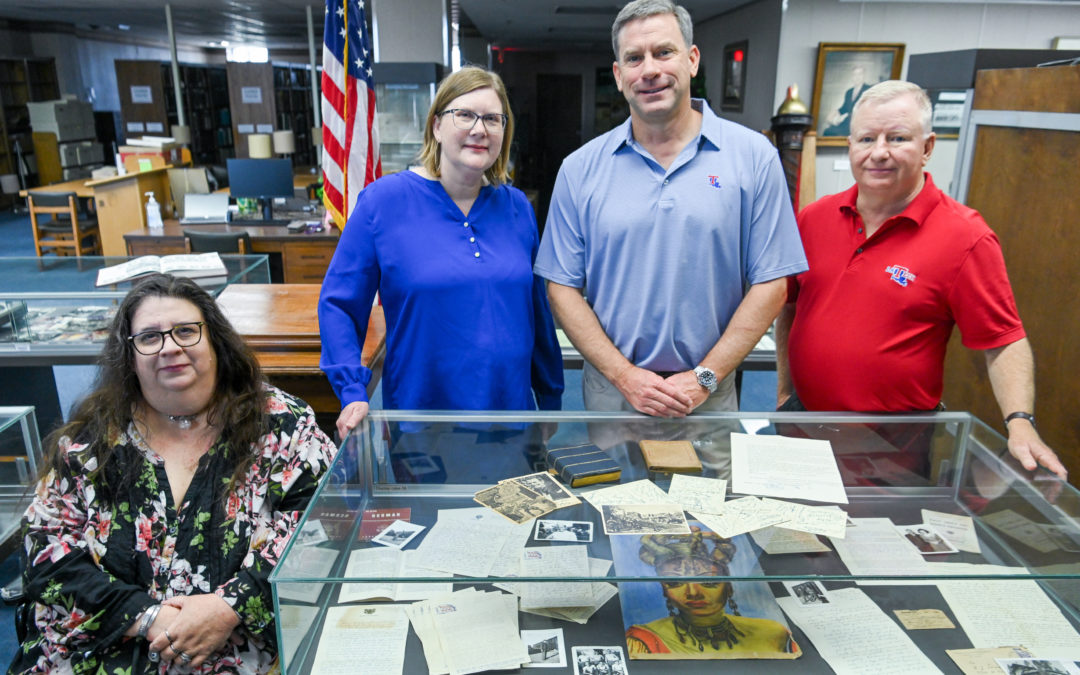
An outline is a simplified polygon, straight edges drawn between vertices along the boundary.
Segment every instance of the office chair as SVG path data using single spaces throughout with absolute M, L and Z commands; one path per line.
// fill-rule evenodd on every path
M 183 229 L 185 240 L 185 248 L 187 252 L 194 253 L 215 252 L 225 254 L 245 254 L 252 251 L 250 234 L 246 232 L 202 232 L 190 229 Z
M 227 167 L 218 165 L 209 165 L 205 167 L 211 191 L 215 191 L 229 187 Z
M 30 191 L 27 198 L 33 232 L 34 243 L 37 256 L 41 257 L 46 250 L 51 250 L 58 255 L 66 255 L 69 250 L 73 250 L 76 256 L 101 254 L 101 244 L 97 218 L 91 215 L 75 192 L 60 193 Z M 40 215 L 49 215 L 49 220 L 39 220 Z

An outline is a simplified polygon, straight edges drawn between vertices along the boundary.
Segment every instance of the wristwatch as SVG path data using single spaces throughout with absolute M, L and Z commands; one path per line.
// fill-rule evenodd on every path
M 711 394 L 715 392 L 717 388 L 717 378 L 715 372 L 708 368 L 701 366 L 697 366 L 693 371 L 697 378 L 699 385 L 706 389 Z
M 1030 413 L 1020 411 L 1016 412 L 1013 412 L 1005 417 L 1004 421 L 1006 428 L 1011 420 L 1019 418 L 1028 420 L 1033 427 L 1035 427 L 1035 416 Z

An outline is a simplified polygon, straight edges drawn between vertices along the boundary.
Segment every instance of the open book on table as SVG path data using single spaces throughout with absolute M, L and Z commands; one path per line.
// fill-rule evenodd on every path
M 98 271 L 96 287 L 114 284 L 150 274 L 159 273 L 188 277 L 193 279 L 207 277 L 227 277 L 228 272 L 218 253 L 212 252 L 199 254 L 181 254 L 162 256 L 146 255 L 124 263 L 103 268 Z

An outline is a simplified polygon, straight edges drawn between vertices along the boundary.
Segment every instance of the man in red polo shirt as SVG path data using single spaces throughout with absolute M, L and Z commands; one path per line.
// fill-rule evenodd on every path
M 954 324 L 959 327 L 964 346 L 985 351 L 992 388 L 1007 424 L 1009 451 L 1030 471 L 1040 464 L 1063 478 L 1067 472 L 1053 451 L 1042 441 L 1034 425 L 1034 359 L 1014 302 L 999 242 L 980 215 L 945 195 L 923 170 L 934 146 L 930 102 L 924 90 L 908 82 L 886 81 L 862 94 L 852 114 L 849 157 L 855 185 L 846 191 L 816 201 L 799 214 L 799 226 L 810 270 L 789 280 L 788 302 L 777 319 L 779 409 L 876 412 L 933 411 L 941 402 L 945 350 Z

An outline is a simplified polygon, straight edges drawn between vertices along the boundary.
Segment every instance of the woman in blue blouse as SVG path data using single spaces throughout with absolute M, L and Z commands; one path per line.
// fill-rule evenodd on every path
M 387 176 L 367 186 L 359 195 L 324 280 L 318 309 L 322 342 L 321 364 L 344 408 L 336 424 L 342 437 L 368 413 L 366 388 L 372 373 L 360 361 L 373 298 L 378 290 L 386 314 L 387 340 L 383 379 L 384 408 L 502 410 L 560 409 L 563 386 L 561 356 L 541 279 L 531 273 L 539 241 L 534 212 L 523 192 L 506 184 L 509 152 L 514 124 L 505 88 L 498 75 L 476 67 L 465 67 L 442 81 L 427 116 L 420 167 Z

